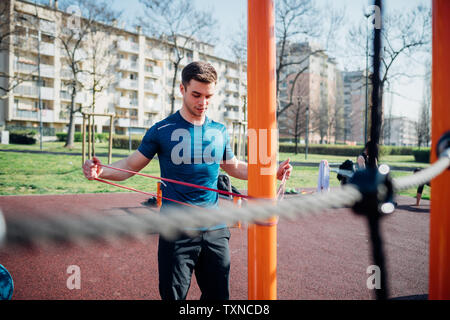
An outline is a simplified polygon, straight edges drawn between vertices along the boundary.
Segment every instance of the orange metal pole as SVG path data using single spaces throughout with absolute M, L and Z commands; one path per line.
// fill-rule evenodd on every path
M 448 170 L 431 181 L 431 189 L 430 228 L 430 254 L 429 277 L 429 299 L 450 299 L 450 199 L 448 195 L 450 188 L 450 170 Z M 432 143 L 431 162 L 436 161 L 436 145 L 439 139 L 445 132 L 450 130 L 450 117 L 448 113 L 450 109 L 450 103 L 448 99 L 448 94 L 450 91 L 450 83 L 447 76 L 450 75 L 450 1 L 446 0 L 433 0 L 433 37 L 432 41 L 433 45 L 432 68 Z
M 273 0 L 248 0 L 248 128 L 249 134 L 248 157 L 248 193 L 251 197 L 270 199 L 276 199 L 277 140 L 278 136 L 272 137 L 271 132 L 277 129 L 276 120 L 276 87 L 275 80 L 276 52 L 274 28 L 275 21 Z M 277 298 L 276 275 L 276 245 L 277 237 L 276 218 L 272 218 L 263 225 L 250 225 L 248 229 L 248 299 L 273 300 Z M 266 161 L 269 157 L 271 161 Z

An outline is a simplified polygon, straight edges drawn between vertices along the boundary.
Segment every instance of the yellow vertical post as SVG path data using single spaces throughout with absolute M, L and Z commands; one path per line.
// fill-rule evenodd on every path
M 446 300 L 450 299 L 450 201 L 448 195 L 450 188 L 450 170 L 447 170 L 431 181 L 430 233 L 429 291 L 429 299 L 441 299 Z M 448 94 L 450 90 L 450 83 L 447 78 L 450 73 L 450 0 L 433 0 L 433 18 L 432 27 L 433 31 L 432 68 L 432 143 L 431 162 L 436 161 L 436 146 L 439 139 L 444 133 L 450 130 L 450 118 L 448 114 L 449 107 Z
M 274 4 L 273 0 L 248 0 L 248 132 L 249 136 L 248 155 L 248 193 L 251 197 L 270 199 L 276 199 L 276 192 L 277 142 L 272 134 L 276 129 L 276 94 L 275 73 L 276 60 Z M 262 224 L 250 225 L 248 229 L 248 299 L 253 300 L 257 299 L 268 300 L 273 300 L 277 298 L 276 275 L 276 244 L 277 238 L 276 220 L 275 216 Z
M 85 141 L 86 139 L 86 117 L 83 113 L 82 115 L 83 119 L 82 126 L 82 163 L 83 165 L 86 159 Z
M 112 149 L 113 131 L 113 115 L 109 115 L 110 119 L 109 136 L 109 140 L 108 153 L 108 164 L 111 164 L 112 162 Z
M 90 114 L 86 115 L 88 116 L 88 159 L 90 159 L 92 158 L 91 153 L 91 118 Z

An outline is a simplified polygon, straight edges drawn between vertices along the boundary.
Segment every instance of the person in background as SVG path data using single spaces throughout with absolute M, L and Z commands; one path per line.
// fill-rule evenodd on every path
M 416 196 L 416 206 L 418 206 L 420 205 L 420 201 L 422 197 L 423 190 L 425 185 L 420 185 L 419 187 L 418 185 Z M 421 168 L 417 168 L 414 170 L 414 174 L 422 170 Z M 425 184 L 428 186 L 430 186 L 430 182 L 429 182 Z

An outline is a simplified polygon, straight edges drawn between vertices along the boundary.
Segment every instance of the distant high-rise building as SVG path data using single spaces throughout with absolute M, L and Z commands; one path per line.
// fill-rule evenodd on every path
M 282 81 L 279 88 L 278 99 L 281 106 L 286 105 L 292 98 L 293 104 L 287 111 L 279 116 L 280 136 L 294 136 L 297 110 L 299 112 L 299 118 L 303 139 L 305 135 L 305 130 L 308 126 L 309 143 L 331 143 L 342 139 L 339 132 L 341 127 L 339 123 L 343 107 L 341 74 L 337 67 L 335 60 L 329 56 L 318 44 L 304 42 L 302 43 L 287 43 L 286 48 L 285 64 L 293 63 L 288 67 L 284 68 L 280 77 Z M 308 107 L 309 111 L 309 123 L 306 124 L 305 114 Z
M 418 146 L 417 129 L 417 122 L 409 118 L 402 116 L 393 116 L 391 117 L 386 117 L 384 120 L 383 132 L 384 140 L 384 145 L 399 146 Z
M 352 72 L 343 72 L 344 90 L 344 115 L 345 113 L 344 122 L 344 142 L 351 144 L 365 144 L 365 123 L 366 101 L 366 79 L 364 71 L 354 71 Z M 368 89 L 367 98 L 367 106 L 370 105 L 370 100 L 369 91 Z M 367 107 L 368 117 L 370 113 L 369 107 Z M 370 136 L 368 132 L 366 136 Z

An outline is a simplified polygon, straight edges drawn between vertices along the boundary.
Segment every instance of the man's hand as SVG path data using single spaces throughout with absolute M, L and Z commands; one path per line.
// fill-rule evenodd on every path
M 278 169 L 277 172 L 277 178 L 278 180 L 282 180 L 285 173 L 286 175 L 286 180 L 289 179 L 291 173 L 293 169 L 292 165 L 289 164 L 290 159 L 288 157 L 288 159 L 284 161 L 280 164 Z
M 83 165 L 83 172 L 85 176 L 88 180 L 94 180 L 95 178 L 99 178 L 103 170 L 101 166 L 101 163 L 99 159 L 95 157 L 94 156 L 92 160 L 87 159 Z

